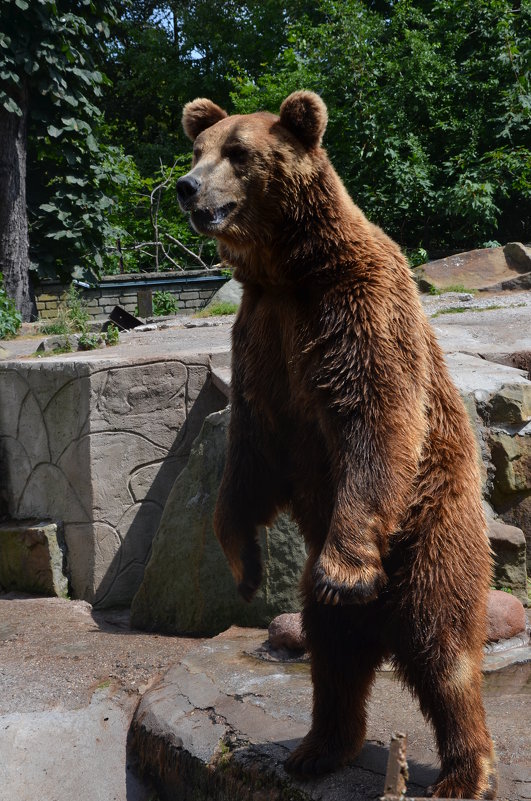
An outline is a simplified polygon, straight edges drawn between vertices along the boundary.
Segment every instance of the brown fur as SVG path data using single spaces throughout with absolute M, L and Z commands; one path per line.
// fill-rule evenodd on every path
M 493 770 L 493 755 L 480 693 L 486 605 L 491 566 L 480 495 L 475 443 L 461 399 L 450 379 L 441 352 L 423 312 L 407 264 L 398 247 L 354 205 L 319 144 L 326 125 L 326 107 L 316 95 L 299 91 L 283 102 L 280 118 L 264 113 L 223 118 L 211 126 L 201 127 L 201 108 L 211 120 L 210 101 L 195 101 L 184 109 L 185 130 L 201 129 L 194 143 L 194 166 L 180 189 L 180 199 L 197 229 L 217 237 L 222 257 L 235 267 L 235 276 L 244 286 L 243 300 L 233 331 L 233 394 L 228 457 L 215 515 L 215 529 L 243 597 L 251 599 L 261 581 L 261 565 L 256 526 L 270 523 L 280 509 L 289 505 L 308 544 L 309 556 L 302 581 L 304 625 L 312 661 L 314 700 L 312 729 L 285 766 L 297 774 L 312 775 L 336 768 L 357 754 L 365 738 L 365 706 L 375 672 L 384 657 L 391 657 L 404 681 L 417 693 L 423 712 L 434 726 L 441 759 L 441 774 L 434 790 L 435 796 L 477 798 L 487 793 Z

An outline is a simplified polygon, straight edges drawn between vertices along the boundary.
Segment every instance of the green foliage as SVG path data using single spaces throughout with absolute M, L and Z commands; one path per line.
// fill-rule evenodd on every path
M 434 4 L 404 0 L 382 6 L 355 0 L 321 0 L 319 7 L 324 19 L 302 18 L 288 26 L 289 44 L 259 76 L 241 68 L 232 71 L 233 89 L 232 98 L 237 111 L 244 113 L 266 107 L 275 112 L 286 93 L 303 86 L 321 93 L 328 104 L 330 119 L 326 142 L 331 158 L 357 202 L 365 212 L 407 248 L 422 242 L 425 248 L 468 248 L 488 239 L 525 239 L 531 229 L 531 152 L 529 140 L 531 106 L 529 80 L 531 9 L 529 2 L 515 7 L 505 0 L 480 0 L 474 3 L 446 0 Z
M 482 312 L 500 309 L 501 308 L 505 308 L 501 305 L 497 304 L 494 304 L 483 307 L 449 307 L 445 309 L 442 309 L 436 312 L 432 316 L 433 319 L 442 315 L 452 314 L 456 314 L 474 312 Z
M 203 318 L 204 317 L 230 315 L 237 313 L 239 306 L 237 304 L 226 301 L 220 301 L 209 306 L 197 313 L 195 316 Z
M 31 256 L 41 275 L 63 277 L 201 266 L 178 242 L 209 265 L 215 258 L 215 244 L 196 235 L 178 209 L 174 191 L 177 178 L 189 169 L 191 148 L 180 127 L 183 104 L 197 95 L 210 96 L 228 110 L 245 113 L 266 108 L 276 113 L 287 93 L 304 87 L 319 92 L 328 104 L 330 120 L 325 142 L 334 165 L 361 208 L 412 253 L 413 263 L 420 264 L 420 249 L 462 250 L 494 241 L 527 240 L 531 226 L 531 96 L 529 84 L 531 5 L 503 0 L 461 0 L 374 2 L 368 0 L 264 1 L 213 3 L 209 0 L 115 0 L 116 14 L 110 0 L 0 0 L 0 103 L 13 114 L 21 114 L 20 99 L 27 90 L 30 112 L 28 139 L 28 198 Z
M 105 344 L 105 340 L 104 335 L 95 333 L 83 332 L 79 338 L 78 345 L 79 349 L 84 351 L 96 349 L 100 347 Z
M 0 272 L 0 340 L 12 338 L 16 335 L 22 322 L 21 314 L 17 310 L 14 302 L 7 294 L 4 288 L 3 281 L 3 274 Z
M 115 182 L 113 189 L 113 205 L 109 212 L 105 254 L 103 259 L 102 274 L 150 272 L 161 269 L 168 270 L 190 266 L 199 267 L 192 257 L 176 244 L 176 240 L 201 257 L 209 266 L 216 259 L 216 249 L 213 241 L 197 235 L 191 228 L 187 219 L 180 213 L 176 198 L 176 181 L 189 170 L 190 155 L 177 157 L 170 168 L 162 164 L 152 176 L 142 177 L 133 158 L 122 153 L 119 160 L 120 182 Z
M 473 289 L 468 289 L 462 284 L 451 284 L 441 289 L 431 285 L 429 290 L 429 294 L 433 296 L 439 296 L 439 295 L 451 292 L 462 293 L 475 294 L 477 290 Z
M 105 339 L 107 346 L 111 346 L 119 344 L 119 329 L 115 325 L 111 323 L 107 328 L 105 334 Z
M 422 265 L 428 261 L 428 253 L 423 247 L 419 247 L 411 250 L 407 249 L 406 248 L 405 252 L 408 259 L 409 263 L 412 268 L 418 266 Z
M 66 335 L 79 332 L 86 333 L 87 325 L 90 319 L 90 315 L 86 307 L 86 303 L 77 287 L 72 283 L 59 304 L 57 316 L 53 321 L 40 324 L 40 332 L 47 335 L 60 334 Z
M 178 302 L 174 295 L 169 291 L 157 291 L 153 293 L 153 312 L 154 316 L 169 316 L 177 313 L 178 309 Z
M 93 271 L 101 266 L 101 252 L 107 225 L 106 216 L 112 202 L 105 189 L 114 175 L 114 149 L 99 145 L 99 129 L 102 119 L 99 104 L 106 79 L 96 64 L 114 14 L 113 4 L 103 0 L 0 0 L 2 27 L 0 35 L 0 72 L 3 82 L 0 88 L 0 101 L 8 111 L 21 116 L 21 98 L 27 95 L 30 112 L 28 136 L 28 199 L 31 257 L 41 276 L 70 278 L 71 274 L 93 276 Z

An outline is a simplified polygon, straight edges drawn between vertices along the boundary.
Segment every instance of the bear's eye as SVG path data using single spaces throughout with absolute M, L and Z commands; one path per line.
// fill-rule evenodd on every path
M 193 150 L 193 157 L 196 162 L 199 160 L 202 154 L 202 149 L 199 147 L 195 147 Z
M 248 154 L 246 150 L 240 145 L 232 145 L 227 148 L 226 153 L 231 162 L 235 163 L 240 164 L 244 163 L 247 159 Z

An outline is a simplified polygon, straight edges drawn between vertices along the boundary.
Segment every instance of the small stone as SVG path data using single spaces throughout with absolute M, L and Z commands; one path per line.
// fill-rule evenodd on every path
M 139 325 L 141 326 L 136 326 L 134 330 L 136 332 L 134 333 L 143 332 L 155 331 L 158 329 L 158 325 L 155 323 L 148 323 L 150 324 Z
M 306 646 L 302 628 L 302 621 L 300 613 L 284 613 L 274 618 L 269 626 L 269 643 L 273 649 L 286 648 L 292 650 L 305 650 Z
M 525 611 L 522 603 L 514 596 L 506 592 L 495 590 L 491 590 L 488 598 L 487 621 L 487 638 L 489 642 L 492 642 L 513 637 L 525 631 L 526 623 Z

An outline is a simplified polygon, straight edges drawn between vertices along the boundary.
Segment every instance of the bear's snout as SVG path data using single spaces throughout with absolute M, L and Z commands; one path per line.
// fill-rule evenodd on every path
M 200 181 L 194 176 L 190 174 L 180 177 L 176 185 L 178 200 L 181 207 L 185 211 L 188 207 L 190 202 L 198 192 L 200 185 Z

